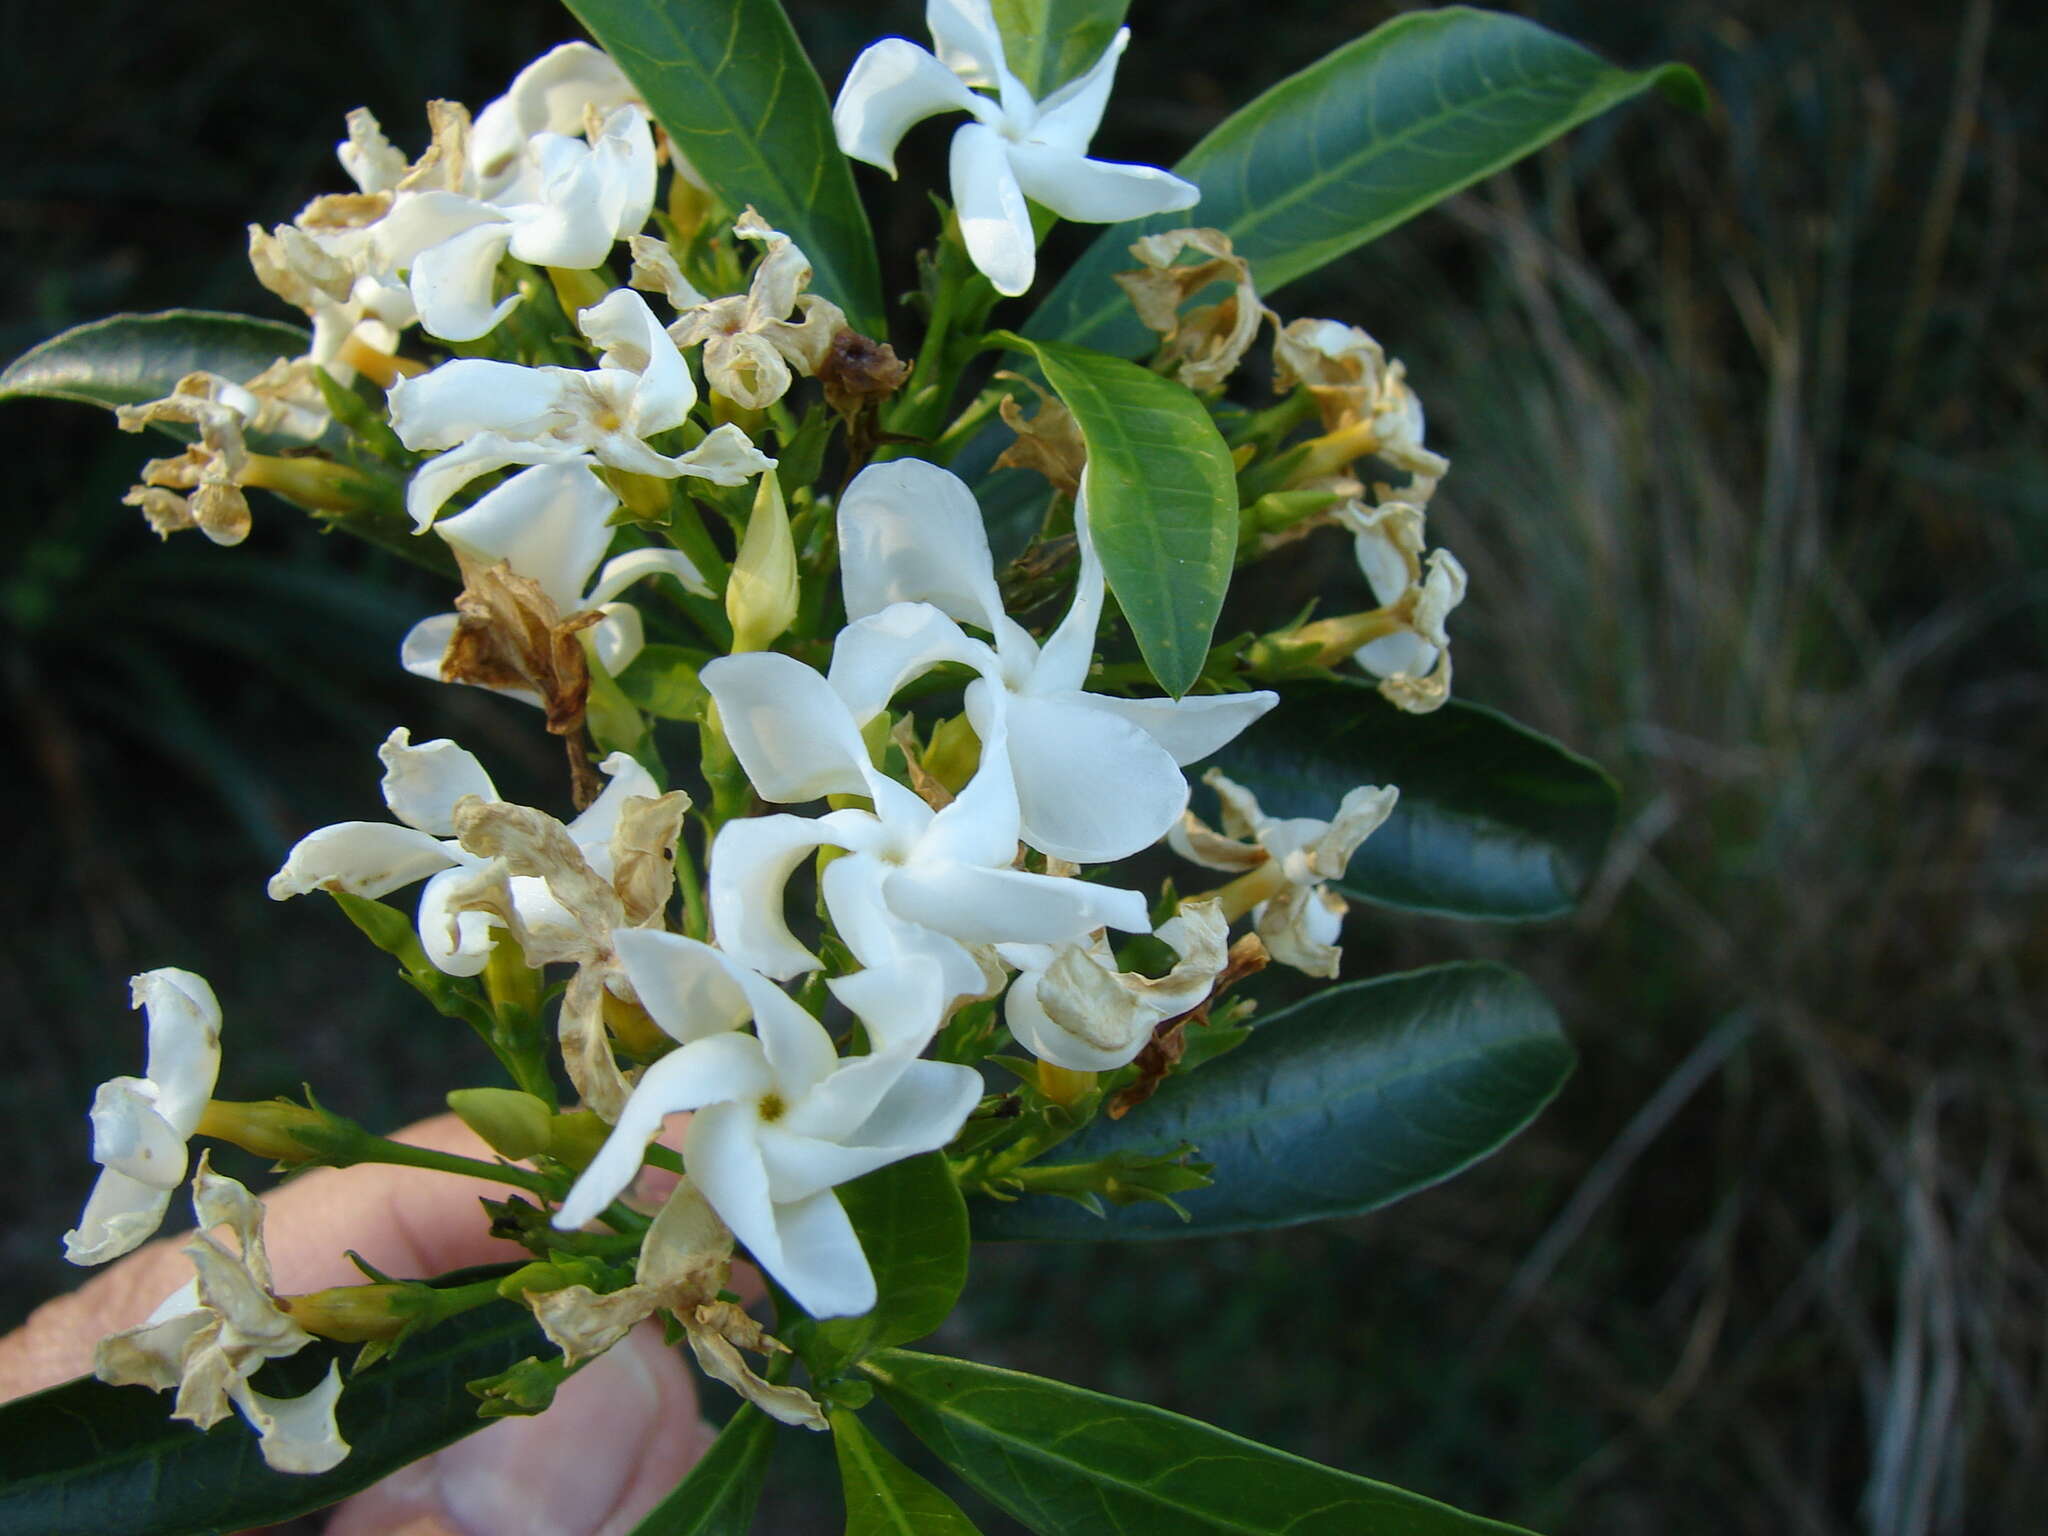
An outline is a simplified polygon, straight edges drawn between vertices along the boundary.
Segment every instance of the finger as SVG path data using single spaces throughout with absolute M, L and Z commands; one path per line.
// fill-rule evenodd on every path
M 664 1345 L 657 1325 L 646 1323 L 563 1385 L 550 1409 L 537 1417 L 505 1419 L 415 1464 L 341 1505 L 327 1527 L 327 1536 L 425 1536 L 446 1531 L 461 1536 L 613 1536 L 630 1531 L 701 1458 L 714 1432 L 700 1418 L 691 1374 L 678 1353 Z

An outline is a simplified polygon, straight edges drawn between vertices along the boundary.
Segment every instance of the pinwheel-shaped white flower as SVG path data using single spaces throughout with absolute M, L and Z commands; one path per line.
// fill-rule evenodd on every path
M 1217 794 L 1221 808 L 1222 836 L 1189 812 L 1168 838 L 1176 853 L 1206 867 L 1244 874 L 1257 898 L 1249 907 L 1255 928 L 1274 959 L 1314 976 L 1335 978 L 1342 959 L 1336 944 L 1348 903 L 1324 883 L 1341 879 L 1357 846 L 1387 819 L 1399 798 L 1396 787 L 1361 786 L 1346 793 L 1331 821 L 1266 816 L 1252 793 L 1212 768 L 1202 777 Z
M 1027 197 L 1070 221 L 1110 223 L 1193 206 L 1201 194 L 1195 185 L 1155 168 L 1090 160 L 1085 152 L 1099 125 L 1129 29 L 1121 29 L 1094 66 L 1038 103 L 1006 65 L 1001 38 L 988 0 L 927 0 L 926 19 L 937 54 L 895 37 L 876 43 L 856 58 L 832 112 L 839 145 L 845 154 L 895 174 L 893 154 L 905 131 L 939 111 L 963 110 L 975 119 L 958 130 L 951 146 L 950 183 L 966 248 L 975 264 L 1001 294 L 1018 295 L 1030 288 L 1035 268 L 1035 245 Z M 978 94 L 971 86 L 995 89 L 995 97 Z
M 1358 563 L 1376 598 L 1400 627 L 1357 648 L 1353 658 L 1359 666 L 1381 680 L 1381 693 L 1401 708 L 1419 713 L 1438 709 L 1450 695 L 1452 671 L 1446 620 L 1466 594 L 1468 576 L 1451 552 L 1440 548 L 1423 558 L 1424 520 L 1421 510 L 1406 502 L 1389 502 L 1370 508 L 1352 504 L 1337 509 L 1337 520 L 1353 532 Z
M 831 680 L 862 724 L 882 709 L 901 686 L 944 661 L 964 663 L 983 675 L 966 693 L 970 714 L 986 745 L 990 722 L 1000 715 L 1026 844 L 1056 857 L 1087 864 L 1122 858 L 1159 841 L 1185 809 L 1189 791 L 1180 767 L 1216 751 L 1277 702 L 1273 692 L 1135 700 L 1084 692 L 1106 588 L 1084 501 L 1075 508 L 1080 564 L 1072 607 L 1042 646 L 1004 613 L 981 514 L 970 490 L 951 472 L 908 458 L 868 467 L 849 486 L 837 514 L 848 625 L 835 644 Z M 993 644 L 968 637 L 961 621 L 989 632 Z
M 92 1106 L 93 1156 L 102 1169 L 77 1227 L 64 1235 L 66 1258 L 78 1265 L 97 1265 L 132 1251 L 156 1231 L 187 1168 L 187 1146 L 212 1095 L 220 1067 L 220 1008 L 209 983 L 193 972 L 166 967 L 132 977 L 132 1005 L 146 1011 L 148 1043 L 145 1076 L 114 1078 L 99 1087 Z
M 565 1231 L 587 1222 L 634 1179 L 648 1143 L 671 1112 L 694 1110 L 682 1151 L 693 1184 L 766 1272 L 816 1318 L 867 1312 L 877 1299 L 872 1272 L 833 1187 L 884 1165 L 943 1146 L 952 1139 L 981 1094 L 981 1078 L 969 1067 L 915 1059 L 899 1050 L 840 1060 L 824 1027 L 774 985 L 709 947 L 677 935 L 630 929 L 613 936 L 625 968 L 648 1013 L 682 1045 L 646 1069 L 604 1147 L 580 1177 L 554 1220 Z M 938 981 L 930 969 L 912 966 L 897 974 L 900 1004 L 938 1018 Z M 755 1033 L 737 1032 L 750 1014 Z
M 1108 1071 L 1124 1066 L 1139 1054 L 1157 1025 L 1203 1004 L 1228 962 L 1227 924 L 1218 901 L 1192 900 L 1157 930 L 1157 936 L 1175 952 L 1178 961 L 1165 976 L 1156 978 L 1120 971 L 1104 935 L 1098 932 L 1084 943 L 1062 946 L 1002 945 L 998 955 L 1021 970 L 1005 1001 L 1005 1020 L 1017 1041 L 1045 1061 L 1076 1071 Z
M 634 581 L 664 573 L 696 595 L 711 595 L 693 563 L 679 551 L 653 548 L 632 549 L 599 566 L 615 532 L 607 522 L 618 501 L 581 463 L 535 465 L 506 481 L 464 512 L 434 524 L 436 532 L 460 554 L 483 566 L 505 561 L 515 575 L 534 582 L 563 618 L 595 610 L 604 617 L 585 632 L 596 665 L 614 676 L 638 655 L 645 640 L 638 609 L 614 599 Z M 448 613 L 424 618 L 403 638 L 401 664 L 415 675 L 441 681 L 442 664 L 458 626 L 458 614 Z M 543 701 L 531 690 L 507 686 L 496 690 L 538 705 Z
M 410 290 L 424 330 L 447 341 L 473 340 L 491 331 L 519 301 L 516 295 L 492 302 L 497 266 L 506 253 L 531 264 L 581 270 L 602 265 L 617 241 L 643 228 L 651 212 L 656 176 L 655 152 L 648 116 L 638 105 L 624 105 L 588 119 L 588 138 L 544 130 L 528 136 L 486 200 L 449 193 L 422 194 L 437 201 L 417 206 L 413 217 L 437 222 L 446 235 L 420 249 L 410 264 Z
M 313 1340 L 271 1293 L 272 1276 L 262 1235 L 263 1206 L 238 1181 L 213 1173 L 203 1156 L 192 1187 L 199 1232 L 182 1250 L 198 1270 L 196 1281 L 169 1297 L 143 1325 L 103 1339 L 95 1354 L 94 1374 L 111 1385 L 143 1385 L 158 1391 L 177 1389 L 173 1416 L 207 1429 L 237 1408 L 260 1436 L 260 1450 L 272 1470 L 314 1475 L 336 1467 L 350 1452 L 334 1419 L 342 1384 L 338 1363 L 332 1364 L 323 1382 L 297 1399 L 280 1399 L 255 1391 L 249 1380 L 267 1360 L 291 1356 Z M 217 1225 L 233 1225 L 241 1242 L 239 1255 L 210 1234 Z
M 971 948 L 1005 942 L 1064 943 L 1104 925 L 1136 932 L 1150 927 L 1141 893 L 1017 870 L 1018 809 L 999 715 L 985 733 L 981 768 L 953 802 L 935 813 L 921 798 L 873 768 L 847 705 L 822 676 L 789 657 L 766 652 L 716 659 L 701 674 L 738 758 L 759 795 L 772 802 L 799 803 L 838 793 L 867 796 L 874 810 L 842 809 L 815 819 L 781 814 L 727 822 L 711 853 L 710 902 L 719 944 L 740 962 L 781 980 L 820 963 L 792 934 L 783 915 L 783 887 L 797 864 L 819 846 L 847 850 L 823 871 L 823 896 L 839 935 L 863 965 L 884 974 L 918 958 L 937 966 L 946 999 L 989 991 L 987 976 Z
M 690 452 L 666 457 L 649 447 L 646 439 L 682 425 L 697 400 L 696 387 L 682 355 L 639 294 L 621 288 L 577 315 L 578 327 L 601 352 L 597 369 L 530 368 L 486 359 L 456 359 L 393 387 L 389 396 L 392 427 L 405 445 L 416 450 L 444 450 L 421 466 L 408 488 L 407 503 L 419 531 L 429 527 L 451 494 L 483 474 L 514 464 L 600 464 L 631 473 L 662 478 L 695 476 L 732 486 L 775 466 L 733 425 L 721 426 Z
M 323 888 L 375 899 L 420 880 L 427 879 L 418 913 L 422 946 L 435 967 L 451 975 L 477 975 L 488 962 L 495 919 L 481 910 L 450 911 L 449 903 L 463 874 L 487 862 L 456 842 L 455 807 L 467 795 L 495 804 L 501 800 L 487 772 L 474 756 L 447 738 L 412 746 L 407 729 L 399 727 L 381 745 L 384 800 L 399 823 L 344 822 L 316 830 L 299 841 L 268 885 L 268 895 L 278 901 Z M 626 799 L 661 794 L 651 775 L 626 753 L 614 753 L 599 765 L 612 779 L 598 799 L 567 826 L 568 833 L 600 878 L 612 878 L 611 842 Z M 509 883 L 523 922 L 532 931 L 559 934 L 570 945 L 579 931 L 575 920 L 550 893 L 544 879 L 520 876 Z

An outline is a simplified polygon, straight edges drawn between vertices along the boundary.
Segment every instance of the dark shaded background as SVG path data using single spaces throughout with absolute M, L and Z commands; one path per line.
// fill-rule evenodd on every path
M 1459 687 L 1602 759 L 1627 787 L 1623 835 L 1579 918 L 1537 928 L 1480 928 L 1360 910 L 1347 945 L 1353 975 L 1481 953 L 1523 966 L 1556 998 L 1585 1058 L 1574 1082 L 1530 1134 L 1476 1172 L 1370 1219 L 1208 1243 L 980 1252 L 971 1298 L 939 1346 L 1177 1408 L 1340 1465 L 1551 1531 L 1916 1533 L 2039 1529 L 2044 1435 L 2043 980 L 2044 553 L 2048 555 L 2041 22 L 2029 7 L 1680 2 L 1669 6 L 1536 4 L 1530 13 L 1625 63 L 1690 60 L 1719 98 L 1709 120 L 1642 102 L 1279 296 L 1282 312 L 1356 319 L 1406 360 L 1453 470 L 1431 527 L 1472 569 L 1474 594 L 1457 616 Z M 374 746 L 397 721 L 479 750 L 511 797 L 555 803 L 554 753 L 517 706 L 404 678 L 390 660 L 405 623 L 447 604 L 439 585 L 260 504 L 254 538 L 232 553 L 186 537 L 160 547 L 118 498 L 151 448 L 81 406 L 0 404 L 12 489 L 1 583 L 12 826 L 0 914 L 0 1110 L 12 1121 L 0 1326 L 72 1280 L 57 1247 L 90 1183 L 84 1110 L 96 1082 L 140 1063 L 124 978 L 169 963 L 206 973 L 227 1009 L 225 1093 L 251 1099 L 312 1082 L 325 1100 L 372 1124 L 426 1114 L 473 1056 L 319 903 L 272 907 L 261 886 L 295 837 L 333 819 L 380 816 Z M 11 153 L 0 173 L 0 355 L 98 314 L 187 304 L 281 314 L 247 273 L 243 232 L 344 183 L 330 155 L 346 109 L 366 102 L 409 145 L 430 94 L 480 103 L 572 24 L 543 4 L 31 6 L 0 7 Z M 1389 14 L 1385 5 L 1146 3 L 1098 152 L 1165 165 L 1236 103 Z M 898 185 L 862 169 L 894 287 L 905 287 L 948 130 L 916 133 Z M 791 7 L 828 83 L 882 30 L 921 36 L 915 7 Z M 837 1530 L 817 1445 L 782 1462 L 769 1529 Z

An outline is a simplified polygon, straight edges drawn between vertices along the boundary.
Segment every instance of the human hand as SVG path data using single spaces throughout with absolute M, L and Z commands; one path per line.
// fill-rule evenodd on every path
M 571 1378 L 544 1414 L 504 1419 L 404 1469 L 337 1507 L 325 1530 L 331 1536 L 622 1536 L 673 1487 L 708 1447 L 713 1430 L 701 1419 L 690 1369 L 650 1322 Z M 484 1181 L 382 1165 L 311 1171 L 267 1196 L 266 1238 L 278 1293 L 293 1294 L 362 1281 L 343 1249 L 396 1276 L 427 1277 L 461 1267 L 530 1257 L 516 1244 L 487 1236 L 475 1201 L 503 1190 Z M 87 1374 L 99 1339 L 139 1323 L 192 1276 L 178 1236 L 153 1242 L 38 1310 L 0 1343 L 0 1401 Z M 486 1159 L 493 1153 L 454 1116 L 444 1114 L 394 1134 L 400 1141 Z

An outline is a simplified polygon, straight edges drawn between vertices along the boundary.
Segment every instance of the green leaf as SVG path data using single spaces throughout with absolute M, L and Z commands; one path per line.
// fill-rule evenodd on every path
M 0 373 L 0 398 L 34 396 L 67 400 L 107 407 L 149 402 L 169 396 L 182 377 L 194 371 L 212 372 L 239 384 L 255 376 L 279 359 L 305 356 L 312 342 L 309 332 L 289 324 L 229 313 L 182 309 L 152 314 L 119 314 L 71 328 L 29 350 Z M 264 447 L 266 439 L 256 436 L 251 446 Z
M 944 1155 L 934 1152 L 899 1161 L 839 1187 L 838 1193 L 873 1268 L 879 1297 L 876 1307 L 864 1316 L 820 1321 L 795 1331 L 813 1375 L 823 1378 L 842 1370 L 876 1348 L 915 1341 L 936 1329 L 951 1312 L 966 1282 L 970 1241 L 966 1207 Z
M 770 225 L 788 234 L 812 261 L 814 290 L 837 302 L 866 335 L 885 336 L 874 241 L 845 156 L 838 149 L 824 89 L 777 0 L 567 0 L 568 7 L 640 91 L 653 115 L 704 181 L 735 211 L 752 204 Z
M 649 643 L 615 679 L 620 689 L 635 706 L 658 718 L 702 723 L 710 697 L 699 679 L 699 669 L 710 656 L 707 652 L 665 643 Z
M 1003 337 L 1034 355 L 1051 387 L 1073 414 L 1089 454 L 1083 482 L 1091 526 L 1107 579 L 1156 681 L 1177 698 L 1199 677 L 1230 577 L 1237 538 L 1235 471 L 1229 450 L 1200 400 L 1183 385 L 1122 360 L 1069 345 Z
M 455 1317 L 363 1373 L 347 1379 L 336 1414 L 351 1453 L 334 1471 L 314 1476 L 276 1473 L 263 1464 L 255 1434 L 235 1415 L 205 1432 L 170 1418 L 173 1396 L 82 1379 L 0 1407 L 0 1533 L 43 1536 L 184 1536 L 270 1525 L 327 1506 L 485 1425 L 464 1383 L 502 1371 L 547 1343 L 529 1311 L 500 1303 Z M 258 1389 L 274 1395 L 295 1396 L 317 1384 L 335 1359 L 345 1363 L 355 1348 L 316 1342 L 289 1359 L 271 1363 L 255 1378 Z
M 1006 63 L 1034 98 L 1041 99 L 1087 70 L 1110 44 L 1128 9 L 1129 0 L 994 0 L 993 11 L 1003 40 Z
M 866 1365 L 887 1403 L 919 1438 L 981 1493 L 1036 1532 L 1059 1536 L 1187 1536 L 1204 1532 L 1306 1536 L 1505 1536 L 1518 1529 L 1474 1516 L 1412 1493 L 1311 1462 L 1165 1410 L 1000 1368 L 890 1349 Z
M 774 1442 L 774 1422 L 749 1403 L 742 1403 L 704 1456 L 677 1487 L 633 1529 L 632 1536 L 745 1536 L 751 1527 Z
M 1244 1044 L 1199 1071 L 1168 1077 L 1154 1097 L 1122 1119 L 1099 1118 L 1057 1149 L 1061 1164 L 1191 1142 L 1212 1169 L 1213 1185 L 1177 1195 L 1190 1220 L 1157 1203 L 1116 1207 L 1099 1218 L 1056 1196 L 1026 1195 L 1011 1203 L 976 1200 L 972 1213 L 978 1239 L 1082 1239 L 1169 1237 L 1255 1229 L 1368 1212 L 1449 1177 L 1495 1150 L 1534 1118 L 1567 1078 L 1575 1057 L 1549 1004 L 1528 979 L 1497 965 L 1469 962 L 1326 988 L 1260 1022 Z
M 888 1453 L 850 1410 L 838 1409 L 829 1414 L 847 1510 L 846 1536 L 974 1536 L 976 1527 L 943 1492 Z
M 1125 355 L 1139 355 L 1154 341 L 1110 276 L 1135 265 L 1127 247 L 1142 234 L 1194 224 L 1222 229 L 1252 266 L 1260 291 L 1268 293 L 1361 245 L 1597 115 L 1655 86 L 1685 105 L 1704 106 L 1706 90 L 1689 68 L 1670 64 L 1640 71 L 1620 70 L 1553 32 L 1514 16 L 1459 7 L 1400 15 L 1269 89 L 1213 130 L 1173 170 L 1203 189 L 1194 209 L 1116 225 L 1101 235 L 1050 294 L 1025 328 L 1030 335 L 1079 343 Z
M 1356 851 L 1340 888 L 1367 900 L 1412 910 L 1483 919 L 1528 920 L 1557 916 L 1574 908 L 1602 861 L 1618 815 L 1619 790 L 1599 766 L 1491 709 L 1455 700 L 1433 714 L 1411 715 L 1394 708 L 1361 678 L 1287 685 L 1277 708 L 1213 759 L 1225 774 L 1251 790 L 1271 816 L 1328 818 L 1346 790 L 1368 783 L 1397 785 L 1402 795 L 1394 813 Z

